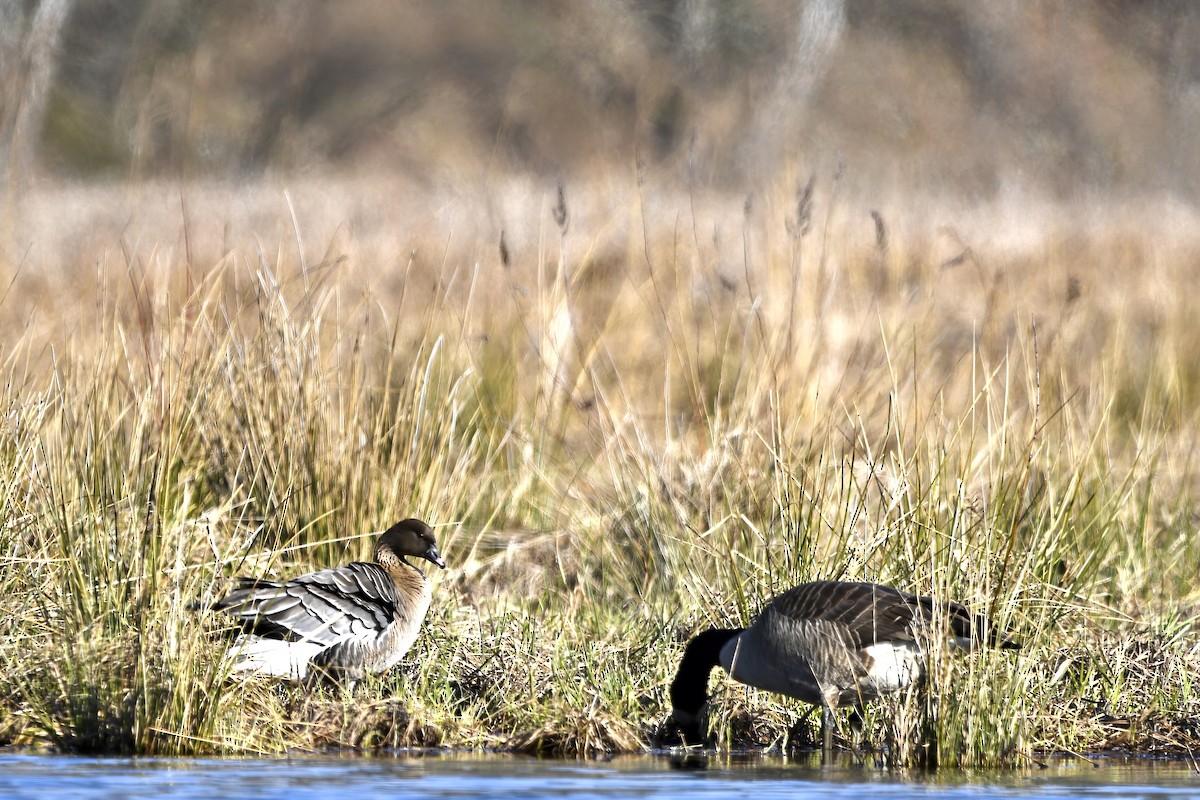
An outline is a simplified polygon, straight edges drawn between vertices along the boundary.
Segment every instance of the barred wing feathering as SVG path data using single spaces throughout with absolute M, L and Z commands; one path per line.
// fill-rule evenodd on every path
M 330 647 L 348 637 L 376 638 L 385 632 L 395 616 L 398 603 L 395 586 L 390 576 L 377 564 L 355 562 L 344 566 L 320 571 L 301 576 L 284 583 L 240 578 L 240 586 L 212 607 L 231 614 L 246 633 L 266 638 L 290 641 L 307 641 Z
M 881 642 L 914 643 L 923 626 L 946 625 L 954 643 L 965 648 L 988 644 L 1004 646 L 1006 641 L 991 629 L 982 615 L 975 615 L 963 604 L 953 601 L 936 602 L 932 597 L 915 595 L 881 584 L 820 581 L 800 585 L 781 594 L 764 609 L 797 620 L 820 620 L 833 623 L 848 636 L 853 647 L 862 648 Z

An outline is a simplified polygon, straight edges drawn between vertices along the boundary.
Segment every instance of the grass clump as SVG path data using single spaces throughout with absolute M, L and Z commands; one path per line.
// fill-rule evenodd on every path
M 311 263 L 298 236 L 269 260 L 258 246 L 228 241 L 218 257 L 126 246 L 117 265 L 102 260 L 86 311 L 57 308 L 74 337 L 29 321 L 6 349 L 0 465 L 0 739 L 78 752 L 175 753 L 454 746 L 580 756 L 654 747 L 668 708 L 665 691 L 686 638 L 704 625 L 746 625 L 769 597 L 803 580 L 871 580 L 970 604 L 1015 631 L 1023 651 L 955 657 L 934 647 L 926 688 L 869 708 L 864 732 L 889 764 L 1021 765 L 1043 751 L 1119 746 L 1154 752 L 1195 747 L 1195 538 L 1191 531 L 1194 400 L 1184 365 L 1193 347 L 1190 296 L 1146 297 L 1130 275 L 1121 315 L 1107 303 L 1107 286 L 1087 293 L 1053 249 L 993 268 L 983 253 L 939 259 L 927 242 L 879 212 L 860 243 L 810 182 L 796 191 L 730 211 L 689 198 L 690 238 L 649 211 L 645 186 L 630 199 L 637 231 L 613 250 L 596 212 L 563 188 L 548 194 L 531 233 L 514 228 L 490 263 L 444 245 L 438 260 L 407 256 L 370 228 Z M 312 692 L 272 681 L 229 681 L 214 623 L 188 609 L 237 574 L 284 576 L 369 556 L 370 534 L 409 514 L 432 521 L 450 569 L 435 576 L 435 600 L 421 637 L 404 664 L 347 696 L 335 686 Z M 721 747 L 802 747 L 815 741 L 816 718 L 807 707 L 724 682 L 713 697 L 712 731 Z M 4 311 L 22 291 L 36 308 L 39 294 L 17 280 Z M 1072 291 L 1039 293 L 1051 272 Z M 1159 269 L 1185 271 L 1192 261 L 1156 259 Z M 714 232 L 736 226 L 738 247 Z

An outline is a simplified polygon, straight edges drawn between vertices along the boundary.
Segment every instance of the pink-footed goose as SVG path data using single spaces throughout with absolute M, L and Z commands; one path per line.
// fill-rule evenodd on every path
M 368 673 L 382 673 L 398 662 L 413 644 L 431 601 L 431 590 L 423 572 L 405 559 L 409 556 L 423 558 L 445 569 L 429 526 L 419 519 L 405 519 L 382 533 L 374 548 L 375 563 L 356 562 L 295 577 L 284 582 L 246 578 L 237 579 L 234 590 L 211 606 L 213 610 L 229 614 L 243 631 L 227 652 L 233 661 L 233 672 L 263 674 L 301 680 L 321 674 L 354 682 Z

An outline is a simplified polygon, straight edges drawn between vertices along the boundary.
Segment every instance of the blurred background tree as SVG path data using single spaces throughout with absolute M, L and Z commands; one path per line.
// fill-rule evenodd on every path
M 931 186 L 987 197 L 1011 181 L 1036 184 L 1061 196 L 1085 188 L 1194 193 L 1200 158 L 1192 133 L 1200 122 L 1200 5 L 1180 0 L 1096 0 L 1002 4 L 936 0 L 503 0 L 423 0 L 260 1 L 0 0 L 0 68 L 3 72 L 2 139 L 5 171 L 34 163 L 53 174 L 86 176 L 221 175 L 318 169 L 403 171 L 417 176 L 505 169 L 557 176 L 642 166 L 673 171 L 688 182 L 729 186 L 771 175 L 789 163 L 845 158 L 863 182 Z

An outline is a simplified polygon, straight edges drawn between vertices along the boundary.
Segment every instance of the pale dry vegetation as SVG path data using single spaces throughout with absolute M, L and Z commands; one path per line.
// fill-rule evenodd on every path
M 8 218 L 0 438 L 0 738 L 79 751 L 159 753 L 446 745 L 582 754 L 652 747 L 666 713 L 665 691 L 684 639 L 702 625 L 747 621 L 769 594 L 808 578 L 868 579 L 975 603 L 1027 642 L 1018 655 L 936 656 L 929 689 L 873 710 L 867 730 L 894 763 L 1015 764 L 1048 750 L 1187 750 L 1197 742 L 1195 467 L 1200 339 L 1194 328 L 1200 248 L 1189 211 L 1168 206 L 1113 208 L 1095 217 L 1022 198 L 971 210 L 918 201 L 852 200 L 824 173 L 740 197 L 686 194 L 644 183 L 554 187 L 514 181 L 465 197 L 376 181 L 40 189 Z M 407 514 L 434 522 L 450 569 L 435 576 L 435 605 L 408 663 L 347 697 L 334 687 L 309 695 L 285 684 L 226 681 L 215 625 L 187 609 L 239 573 L 291 574 L 368 555 L 370 533 Z M 721 682 L 712 727 L 720 745 L 788 747 L 812 743 L 816 721 L 807 707 Z

